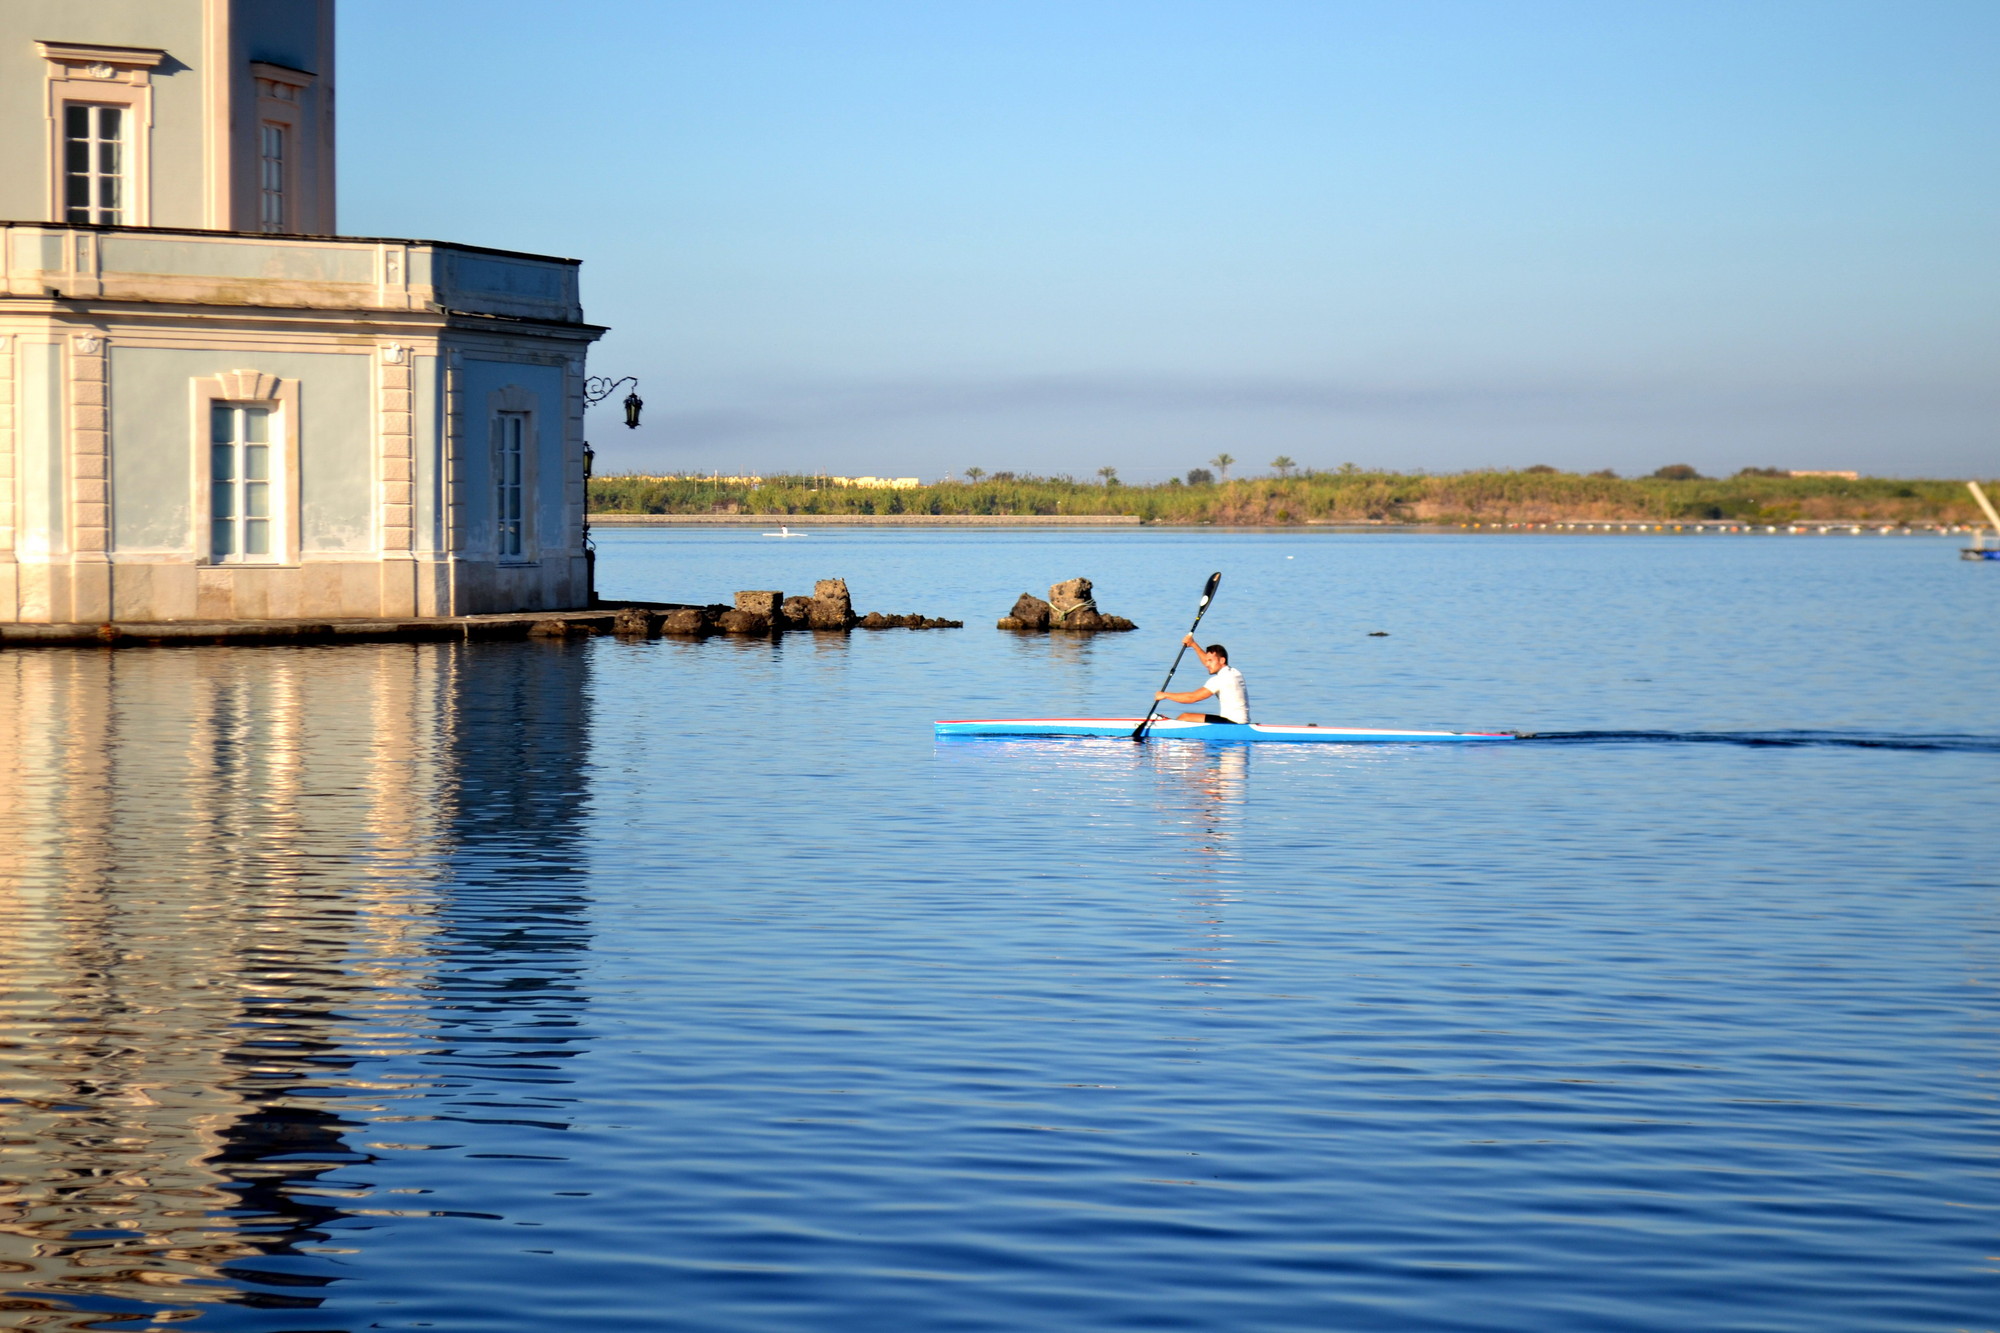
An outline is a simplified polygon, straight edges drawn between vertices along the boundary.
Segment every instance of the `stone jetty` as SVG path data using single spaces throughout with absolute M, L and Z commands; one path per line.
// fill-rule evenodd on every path
M 1051 585 L 1047 600 L 1023 592 L 1009 614 L 998 621 L 997 629 L 1034 632 L 1084 633 L 1129 631 L 1136 628 L 1135 623 L 1123 617 L 1103 614 L 1096 606 L 1090 579 L 1078 577 Z
M 963 622 L 914 614 L 855 613 L 846 581 L 837 578 L 817 580 L 812 596 L 787 596 L 779 590 L 738 591 L 733 604 L 719 604 L 662 611 L 632 611 L 630 626 L 617 632 L 690 636 L 721 634 L 766 636 L 801 630 L 844 632 L 855 630 L 962 628 Z
M 600 602 L 588 609 L 420 618 L 353 618 L 210 622 L 0 623 L 0 650 L 20 647 L 261 644 L 325 644 L 394 641 L 457 641 L 511 639 L 561 639 L 610 634 L 625 637 L 734 635 L 771 636 L 792 630 L 846 632 L 854 630 L 963 628 L 963 622 L 917 615 L 855 614 L 843 579 L 819 580 L 812 597 L 786 597 L 778 591 L 747 591 L 736 594 L 735 603 L 704 606 L 642 602 Z

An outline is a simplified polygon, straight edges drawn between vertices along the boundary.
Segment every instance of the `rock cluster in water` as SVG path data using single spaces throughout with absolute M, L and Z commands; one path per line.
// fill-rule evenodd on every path
M 793 630 L 844 631 L 854 630 L 960 628 L 963 622 L 912 614 L 900 615 L 873 612 L 857 617 L 844 579 L 817 580 L 813 595 L 787 597 L 780 591 L 739 591 L 733 603 L 671 609 L 628 607 L 618 613 L 616 632 L 623 634 L 704 636 L 717 633 L 765 637 Z
M 1007 616 L 998 621 L 998 629 L 1035 632 L 1098 632 L 1129 631 L 1137 628 L 1133 622 L 1123 617 L 1106 615 L 1099 611 L 1093 598 L 1091 581 L 1086 578 L 1075 578 L 1052 585 L 1047 600 L 1023 592 Z

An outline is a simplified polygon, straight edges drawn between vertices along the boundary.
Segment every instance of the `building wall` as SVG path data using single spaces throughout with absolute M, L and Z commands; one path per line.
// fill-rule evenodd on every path
M 39 40 L 164 49 L 175 58 L 151 72 L 153 111 L 151 150 L 154 159 L 151 225 L 191 227 L 205 226 L 203 204 L 203 2 L 198 0 L 6 0 L 0 7 L 0 217 L 19 220 L 56 220 L 50 216 L 46 81 L 49 67 L 35 45 Z
M 191 321 L 135 312 L 83 328 L 58 316 L 0 318 L 0 618 L 42 623 L 442 615 L 562 609 L 587 605 L 590 593 L 582 540 L 580 377 L 590 329 L 555 335 L 452 330 L 442 315 L 411 316 L 434 327 L 389 337 L 344 311 L 237 317 L 209 306 Z M 217 560 L 207 542 L 208 403 L 267 396 L 274 412 L 272 494 L 283 539 L 265 560 Z M 499 553 L 493 423 L 495 410 L 524 411 L 532 421 L 524 480 L 529 530 L 518 558 Z
M 572 412 L 567 366 L 545 355 L 515 354 L 504 359 L 496 350 L 469 350 L 459 357 L 454 374 L 458 410 L 452 422 L 446 538 L 461 556 L 454 569 L 459 603 L 493 611 L 525 610 L 556 605 L 586 606 L 589 593 L 580 543 L 581 509 L 570 503 L 570 479 L 581 477 L 581 415 Z M 534 421 L 527 473 L 529 529 L 520 560 L 502 560 L 498 552 L 496 471 L 492 421 L 496 410 L 527 410 Z
M 0 620 L 34 622 L 446 615 L 586 606 L 580 393 L 586 349 L 602 331 L 583 323 L 574 261 L 417 241 L 334 239 L 334 0 L 0 0 Z M 211 400 L 267 399 L 287 425 L 276 499 L 284 540 L 268 556 L 211 549 L 206 408 Z M 71 223 L 57 189 L 64 101 L 126 106 L 123 215 Z M 493 414 L 500 405 L 531 416 L 525 549 L 502 558 L 496 538 Z M 264 227 L 260 153 L 262 127 L 285 125 L 284 225 Z
M 189 405 L 192 381 L 248 368 L 299 383 L 300 547 L 303 557 L 374 552 L 376 544 L 373 486 L 375 464 L 371 349 L 321 353 L 163 348 L 112 345 L 111 394 L 114 559 L 144 554 L 197 555 L 191 476 L 202 463 L 207 441 Z
M 337 234 L 335 185 L 334 0 L 207 0 L 212 9 L 226 11 L 227 43 L 226 72 L 231 119 L 228 200 L 231 230 L 258 230 L 258 168 L 257 129 L 267 112 L 294 118 L 296 153 L 294 186 L 300 197 L 299 215 L 283 230 L 305 234 Z M 261 62 L 308 72 L 316 77 L 311 87 L 299 91 L 295 107 L 277 106 L 259 97 L 254 65 Z
M 123 225 L 260 231 L 259 128 L 268 116 L 290 123 L 290 216 L 283 231 L 328 235 L 335 232 L 333 0 L 5 0 L 0 5 L 0 219 L 58 221 L 62 216 L 51 208 L 52 153 L 48 89 L 51 67 L 37 41 L 163 50 L 166 59 L 139 74 L 151 124 L 130 134 L 127 151 L 146 162 L 132 183 L 143 186 L 143 201 L 133 200 Z M 260 96 L 254 61 L 312 74 L 287 103 Z M 100 86 L 109 101 L 132 90 L 131 72 L 122 68 Z
M 497 558 L 497 494 L 493 452 L 487 439 L 493 398 L 511 387 L 522 389 L 535 426 L 529 475 L 535 500 L 530 513 L 530 547 L 524 554 L 527 560 L 539 559 L 545 550 L 554 555 L 564 549 L 560 488 L 546 483 L 561 475 L 564 466 L 563 413 L 563 372 L 559 367 L 503 361 L 470 356 L 462 359 L 463 390 L 468 401 L 465 444 L 461 466 L 466 495 L 463 551 L 480 558 Z
M 52 341 L 23 339 L 20 349 L 16 401 L 18 415 L 16 469 L 19 479 L 17 552 L 24 558 L 45 558 L 67 552 L 63 487 L 63 386 L 61 348 Z

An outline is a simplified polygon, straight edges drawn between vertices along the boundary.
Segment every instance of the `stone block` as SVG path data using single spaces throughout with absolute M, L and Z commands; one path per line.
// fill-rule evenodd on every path
M 302 610 L 293 614 L 325 615 L 330 614 L 352 617 L 376 616 L 382 614 L 380 569 L 376 564 L 356 562 L 337 566 L 340 572 L 338 610 Z
M 196 603 L 194 617 L 198 619 L 235 619 L 235 571 L 226 567 L 200 566 L 196 568 Z
M 810 625 L 812 599 L 804 596 L 794 596 L 784 600 L 779 609 L 779 621 L 787 628 L 803 628 Z
M 746 612 L 731 608 L 722 612 L 715 620 L 716 628 L 725 633 L 750 636 L 767 635 L 771 632 L 771 621 L 769 617 Z
M 1084 578 L 1075 578 L 1052 585 L 1049 591 L 1049 603 L 1058 613 L 1085 605 L 1093 601 L 1091 580 Z
M 809 619 L 812 628 L 844 630 L 852 626 L 855 619 L 847 586 L 844 580 L 836 578 L 816 581 Z
M 703 608 L 689 607 L 668 611 L 662 619 L 660 630 L 667 634 L 693 636 L 706 635 L 711 627 L 708 617 Z
M 274 612 L 271 606 L 271 570 L 234 566 L 225 571 L 233 576 L 235 585 L 233 593 L 234 619 L 269 619 L 287 613 L 282 609 Z
M 782 591 L 737 591 L 734 600 L 734 609 L 740 612 L 770 620 L 778 617 L 781 605 L 785 600 Z
M 1024 591 L 1018 598 L 1007 617 L 1017 623 L 1006 628 L 1030 630 L 1042 630 L 1048 627 L 1051 614 L 1051 604 Z
M 1023 592 L 1007 616 L 997 622 L 1000 629 L 1083 633 L 1130 630 L 1136 627 L 1126 618 L 1103 615 L 1095 604 L 1091 580 L 1076 577 L 1051 586 L 1048 602 Z
M 624 607 L 617 612 L 613 621 L 613 634 L 630 637 L 655 637 L 661 632 L 661 617 L 659 613 L 638 607 Z

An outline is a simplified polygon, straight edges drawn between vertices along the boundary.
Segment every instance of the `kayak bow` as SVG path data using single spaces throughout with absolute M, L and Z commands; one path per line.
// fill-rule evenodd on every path
M 1517 739 L 1513 732 L 1464 732 L 1322 727 L 1313 725 L 1244 724 L 1198 722 L 1154 719 L 1147 732 L 1154 738 L 1230 742 L 1404 743 L 1422 742 L 1503 741 Z M 1141 719 L 1096 719 L 1038 719 L 940 720 L 934 725 L 938 737 L 1128 737 Z

